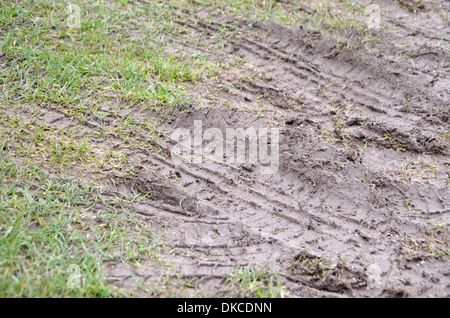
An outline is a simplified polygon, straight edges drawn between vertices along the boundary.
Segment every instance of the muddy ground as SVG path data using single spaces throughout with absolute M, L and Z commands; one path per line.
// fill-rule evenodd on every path
M 133 211 L 151 224 L 155 239 L 164 244 L 163 258 L 171 262 L 170 276 L 192 279 L 192 295 L 226 295 L 229 291 L 225 282 L 228 274 L 238 266 L 275 269 L 285 297 L 447 297 L 450 290 L 449 242 L 450 182 L 449 68 L 450 32 L 449 21 L 442 18 L 441 12 L 450 12 L 450 3 L 444 0 L 426 1 L 424 7 L 412 8 L 393 1 L 376 1 L 382 8 L 383 28 L 371 31 L 380 39 L 363 42 L 353 30 L 341 30 L 342 36 L 352 42 L 351 46 L 340 45 L 320 32 L 299 25 L 292 27 L 198 6 L 194 14 L 178 11 L 173 17 L 173 22 L 188 32 L 164 38 L 168 52 L 184 55 L 200 52 L 211 60 L 226 63 L 245 61 L 220 72 L 215 80 L 186 85 L 191 100 L 160 121 L 159 128 L 163 134 L 154 144 L 161 149 L 160 153 L 147 149 L 122 149 L 136 169 L 133 175 L 118 177 L 111 174 L 103 179 L 105 193 L 118 196 L 133 192 L 152 193 L 151 197 L 132 205 Z M 261 165 L 206 163 L 174 163 L 170 154 L 175 144 L 169 136 L 177 128 L 193 129 L 194 120 L 201 120 L 204 128 L 274 128 L 280 129 L 280 162 L 278 172 L 270 175 L 261 174 Z M 138 266 L 111 261 L 104 265 L 119 287 L 135 286 L 136 276 L 149 285 L 158 283 L 167 271 L 152 261 L 141 260 Z M 60 113 L 48 110 L 48 122 L 55 122 Z M 378 285 L 371 289 L 370 280 L 377 277 Z M 379 276 L 370 272 L 379 267 Z M 296 6 L 291 2 L 282 2 L 286 6 Z M 190 37 L 189 45 L 183 37 Z
M 219 54 L 212 52 L 210 58 L 226 62 L 238 57 L 247 61 L 236 70 L 222 72 L 214 85 L 202 84 L 188 87 L 193 101 L 174 113 L 160 125 L 165 137 L 161 143 L 164 155 L 159 157 L 148 152 L 133 153 L 133 160 L 140 170 L 138 176 L 117 180 L 123 190 L 134 188 L 143 192 L 152 191 L 156 200 L 139 208 L 140 213 L 164 226 L 165 232 L 162 237 L 173 249 L 170 258 L 183 276 L 197 278 L 197 288 L 207 292 L 218 293 L 227 274 L 237 266 L 267 266 L 273 263 L 289 297 L 317 296 L 448 296 L 450 285 L 448 255 L 449 240 L 448 229 L 450 207 L 449 96 L 449 24 L 438 19 L 432 8 L 450 9 L 447 1 L 433 1 L 417 12 L 392 1 L 383 1 L 381 6 L 386 26 L 376 34 L 382 39 L 376 44 L 368 43 L 352 49 L 341 48 L 318 32 L 299 27 L 288 27 L 275 23 L 217 13 L 213 23 L 202 20 L 203 10 L 189 19 L 173 20 L 194 33 L 198 40 L 212 45 L 225 38 Z M 170 153 L 174 143 L 167 137 L 177 128 L 192 129 L 194 120 L 202 120 L 204 128 L 280 128 L 280 168 L 275 175 L 261 175 L 259 165 L 197 164 L 173 164 Z M 375 288 L 368 288 L 369 273 L 367 269 L 370 264 L 379 265 L 381 283 Z M 188 55 L 197 50 L 209 55 L 208 48 L 181 45 L 174 39 L 170 48 Z M 151 281 L 156 275 L 143 269 L 139 274 Z M 409 57 L 399 60 L 399 51 Z

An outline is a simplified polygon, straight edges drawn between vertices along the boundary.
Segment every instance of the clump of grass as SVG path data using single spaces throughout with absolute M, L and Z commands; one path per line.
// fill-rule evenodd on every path
M 143 224 L 135 219 L 129 220 L 116 212 L 114 206 L 106 204 L 94 187 L 82 186 L 74 181 L 55 178 L 36 167 L 24 167 L 10 160 L 0 159 L 0 297 L 110 297 L 125 296 L 129 294 L 108 283 L 108 277 L 102 268 L 104 260 L 117 258 L 126 262 L 136 260 L 145 256 L 157 254 L 150 233 Z M 93 222 L 88 216 L 89 210 L 101 203 L 105 205 L 104 211 L 96 207 L 94 218 L 102 222 Z M 6 157 L 2 151 L 1 158 Z
M 282 297 L 284 294 L 284 289 L 275 272 L 271 272 L 264 268 L 238 267 L 228 275 L 226 283 L 230 285 L 234 291 L 238 293 L 238 297 L 274 298 Z

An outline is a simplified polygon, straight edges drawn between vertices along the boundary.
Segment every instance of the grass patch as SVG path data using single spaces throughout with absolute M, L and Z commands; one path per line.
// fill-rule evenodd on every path
M 95 188 L 83 186 L 74 181 L 54 178 L 38 168 L 23 167 L 12 161 L 0 159 L 0 297 L 112 297 L 130 295 L 108 283 L 108 279 L 102 268 L 103 261 L 107 259 L 127 262 L 136 261 L 143 257 L 157 257 L 157 251 L 146 225 L 135 219 L 119 213 L 115 207 L 119 202 L 107 202 Z
M 4 102 L 32 102 L 55 103 L 59 105 L 76 105 L 107 96 L 119 96 L 122 102 L 135 103 L 145 101 L 151 101 L 155 109 L 168 108 L 186 101 L 186 93 L 182 83 L 199 81 L 208 62 L 201 63 L 193 56 L 179 57 L 165 53 L 164 48 L 154 36 L 154 26 L 145 22 L 150 13 L 148 7 L 135 5 L 124 11 L 120 2 L 107 5 L 102 1 L 80 2 L 80 29 L 69 29 L 67 9 L 62 4 L 50 1 L 7 1 L 1 4 L 1 18 L 0 22 L 2 37 L 0 48 L 4 70 L 0 78 Z
M 226 283 L 233 289 L 232 297 L 245 297 L 268 298 L 278 298 L 283 296 L 285 292 L 284 289 L 275 272 L 271 272 L 264 268 L 238 267 L 229 274 Z
M 177 6 L 194 13 L 204 7 L 209 7 L 211 11 L 207 19 L 214 20 L 212 12 L 233 15 L 240 17 L 244 16 L 257 19 L 264 22 L 275 22 L 284 25 L 293 27 L 302 26 L 308 29 L 318 31 L 328 38 L 340 45 L 348 48 L 352 48 L 360 46 L 368 42 L 374 42 L 379 39 L 367 26 L 367 17 L 365 12 L 365 8 L 355 1 L 338 1 L 334 0 L 324 1 L 297 1 L 291 0 L 285 1 L 269 0 L 265 1 L 245 0 L 228 0 L 224 1 L 214 0 L 186 0 L 177 2 Z

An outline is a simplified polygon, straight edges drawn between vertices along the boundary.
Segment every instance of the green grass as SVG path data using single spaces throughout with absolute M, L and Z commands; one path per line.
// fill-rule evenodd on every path
M 209 79 L 217 70 L 217 66 L 197 53 L 180 55 L 169 53 L 160 39 L 163 31 L 173 28 L 170 14 L 173 7 L 157 3 L 150 5 L 132 2 L 79 1 L 81 29 L 69 29 L 67 4 L 54 1 L 28 1 L 3 1 L 0 6 L 0 145 L 17 156 L 35 160 L 41 164 L 54 165 L 59 169 L 68 169 L 82 165 L 91 172 L 99 172 L 112 167 L 128 171 L 126 155 L 121 151 L 111 151 L 110 144 L 120 144 L 127 148 L 145 148 L 158 151 L 154 143 L 160 135 L 157 125 L 160 118 L 189 102 L 186 84 Z M 44 123 L 40 116 L 43 109 L 54 109 L 72 124 L 69 129 Z M 95 126 L 92 132 L 86 133 L 86 123 Z M 104 122 L 106 117 L 113 118 L 112 122 Z M 99 136 L 104 142 L 98 142 Z
M 8 58 L 6 71 L 0 76 L 4 101 L 28 103 L 33 102 L 54 103 L 71 106 L 86 104 L 86 100 L 96 100 L 109 96 L 119 97 L 122 102 L 134 103 L 151 100 L 155 109 L 168 108 L 186 101 L 186 95 L 182 83 L 198 81 L 206 65 L 199 65 L 194 57 L 179 58 L 164 53 L 162 45 L 153 37 L 154 31 L 151 26 L 145 23 L 146 7 L 132 6 L 131 12 L 123 13 L 120 3 L 106 9 L 103 1 L 85 2 L 79 5 L 84 9 L 81 13 L 81 29 L 70 30 L 67 26 L 67 14 L 63 6 L 49 1 L 23 1 L 19 4 L 11 1 L 1 3 L 0 24 L 2 28 L 2 36 L 0 44 L 0 52 Z M 138 29 L 141 35 L 133 36 L 133 29 Z M 128 24 L 133 26 L 130 31 Z
M 87 204 L 92 195 L 90 191 L 79 187 L 75 182 L 53 181 L 47 175 L 37 169 L 22 170 L 15 163 L 1 160 L 0 165 L 0 230 L 0 295 L 4 297 L 40 297 L 63 296 L 113 296 L 117 292 L 106 285 L 104 276 L 101 270 L 101 259 L 97 253 L 105 252 L 107 245 L 101 239 L 96 246 L 97 254 L 88 248 L 92 240 L 86 240 L 86 232 L 76 225 L 79 220 L 80 206 Z M 71 273 L 67 271 L 73 265 L 77 265 L 83 275 L 83 283 L 76 289 L 69 288 L 68 283 Z
M 129 296 L 129 294 L 108 283 L 106 273 L 102 270 L 103 261 L 117 259 L 126 262 L 137 261 L 142 257 L 157 258 L 157 250 L 147 226 L 134 218 L 118 213 L 115 207 L 117 203 L 107 203 L 98 191 L 93 187 L 82 186 L 73 180 L 58 179 L 37 168 L 23 167 L 13 161 L 0 159 L 0 297 L 106 297 Z M 100 203 L 104 209 L 97 208 Z M 81 276 L 76 276 L 77 271 Z
M 340 45 L 349 48 L 358 47 L 368 42 L 375 42 L 379 39 L 368 28 L 365 21 L 365 7 L 361 6 L 358 2 L 349 0 L 343 1 L 330 0 L 326 1 L 292 0 L 285 1 L 269 0 L 224 0 L 185 0 L 175 2 L 185 10 L 195 13 L 202 7 L 210 7 L 210 15 L 206 17 L 207 20 L 214 21 L 213 12 L 242 17 L 249 17 L 257 19 L 264 22 L 273 22 L 292 27 L 302 26 L 308 29 L 318 31 L 328 38 Z M 351 30 L 359 37 L 349 36 L 342 32 L 347 30 Z

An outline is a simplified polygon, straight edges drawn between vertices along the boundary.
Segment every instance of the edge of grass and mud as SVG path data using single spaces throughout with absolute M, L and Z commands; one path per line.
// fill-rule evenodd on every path
M 55 178 L 37 167 L 24 167 L 10 159 L 1 158 L 0 165 L 1 232 L 0 294 L 4 297 L 60 297 L 71 296 L 80 297 L 91 296 L 95 297 L 122 296 L 128 293 L 107 283 L 108 279 L 102 269 L 102 262 L 109 259 L 120 258 L 124 261 L 131 260 L 136 257 L 133 253 L 140 252 L 153 244 L 147 233 L 133 230 L 133 223 L 114 207 L 114 203 L 105 203 L 95 188 L 78 184 L 75 180 Z M 144 227 L 140 222 L 135 228 Z M 102 203 L 103 210 L 97 207 Z
M 160 226 L 136 214 L 131 204 L 144 199 L 146 195 L 134 194 L 122 197 L 104 191 L 101 180 L 106 177 L 132 175 L 134 167 L 127 162 L 127 149 L 145 148 L 158 152 L 158 118 L 187 103 L 188 97 L 185 83 L 211 78 L 223 65 L 210 62 L 202 55 L 180 56 L 167 54 L 154 34 L 171 23 L 169 10 L 162 3 L 154 12 L 147 6 L 130 5 L 126 2 L 82 2 L 83 17 L 80 29 L 67 29 L 67 5 L 51 1 L 8 1 L 1 4 L 0 36 L 0 80 L 2 91 L 0 110 L 0 260 L 0 297 L 115 297 L 139 295 L 168 296 L 202 296 L 192 280 L 177 276 L 162 254 L 171 252 L 153 238 Z M 270 270 L 237 267 L 225 281 L 228 295 L 267 297 L 279 297 L 283 287 Z M 148 284 L 130 270 L 132 287 L 118 288 L 114 282 L 121 279 L 109 276 L 104 264 L 121 263 L 137 267 L 142 258 L 152 261 L 162 274 L 157 284 Z M 152 24 L 150 19 L 155 19 L 162 24 Z

